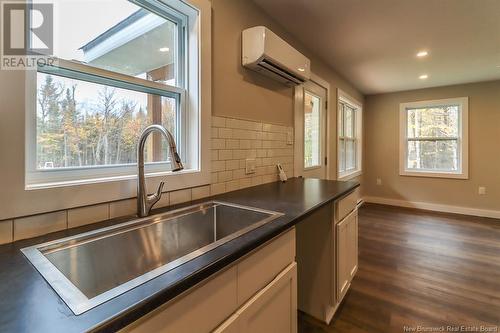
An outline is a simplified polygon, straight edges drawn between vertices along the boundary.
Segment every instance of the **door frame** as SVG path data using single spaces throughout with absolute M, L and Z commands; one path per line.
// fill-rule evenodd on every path
M 304 164 L 303 152 L 304 148 L 303 137 L 303 120 L 304 88 L 302 84 L 294 87 L 294 168 L 294 177 L 302 176 Z M 326 143 L 325 152 L 327 160 L 326 171 L 326 179 L 331 179 L 330 167 L 332 162 L 330 150 L 331 150 L 331 136 L 332 130 L 330 122 L 332 116 L 330 111 L 331 107 L 331 103 L 330 84 L 319 76 L 312 72 L 309 80 L 327 90 L 326 91 L 325 111 L 326 113 Z

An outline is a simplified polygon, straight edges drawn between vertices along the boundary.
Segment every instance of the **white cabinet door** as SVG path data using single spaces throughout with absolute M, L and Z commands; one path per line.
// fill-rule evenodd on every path
M 216 276 L 204 281 L 192 289 L 157 309 L 121 330 L 122 333 L 148 333 L 152 332 L 159 333 L 177 333 L 210 332 L 222 322 L 232 313 L 237 309 L 237 267 L 233 266 L 225 271 L 217 274 Z
M 349 260 L 350 278 L 351 282 L 353 278 L 357 271 L 358 265 L 358 213 L 356 209 L 352 214 L 353 216 L 349 224 L 348 230 L 349 238 Z
M 254 296 L 231 317 L 216 330 L 217 333 L 253 333 L 257 332 L 274 333 L 297 333 L 297 272 L 296 263 L 293 263 L 284 270 L 269 284 Z
M 347 291 L 350 285 L 352 279 L 357 270 L 358 256 L 358 248 L 357 244 L 358 240 L 357 223 L 357 210 L 355 210 L 336 225 L 336 236 L 337 244 L 336 248 L 337 254 L 337 299 L 339 303 Z

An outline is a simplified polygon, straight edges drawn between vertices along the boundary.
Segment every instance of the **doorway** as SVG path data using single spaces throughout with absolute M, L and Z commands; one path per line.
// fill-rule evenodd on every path
M 295 88 L 295 148 L 294 167 L 296 176 L 301 176 L 305 178 L 315 178 L 328 179 L 327 160 L 327 139 L 328 135 L 327 116 L 327 99 L 328 93 L 327 88 L 311 80 Z

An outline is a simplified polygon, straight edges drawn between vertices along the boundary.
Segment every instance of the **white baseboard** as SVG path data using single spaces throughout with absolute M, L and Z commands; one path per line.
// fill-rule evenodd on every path
M 401 200 L 380 197 L 364 196 L 363 201 L 367 203 L 372 203 L 388 205 L 402 207 L 413 208 L 425 210 L 458 214 L 492 218 L 500 219 L 500 211 L 494 210 L 480 209 L 474 208 L 431 203 L 425 202 L 417 202 Z

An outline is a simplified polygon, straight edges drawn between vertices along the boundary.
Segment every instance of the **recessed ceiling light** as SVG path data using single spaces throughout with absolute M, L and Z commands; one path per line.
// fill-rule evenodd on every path
M 170 50 L 169 47 L 163 47 L 158 50 L 161 52 L 168 52 Z
M 423 80 L 428 78 L 428 75 L 427 74 L 423 74 L 419 76 L 419 79 Z
M 419 57 L 424 57 L 428 55 L 428 51 L 422 50 L 424 51 L 419 51 L 416 56 Z

